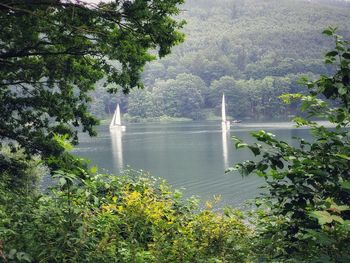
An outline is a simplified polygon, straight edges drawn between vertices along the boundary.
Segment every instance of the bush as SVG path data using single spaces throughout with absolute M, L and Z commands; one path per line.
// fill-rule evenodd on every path
M 309 90 L 309 95 L 295 94 L 288 94 L 281 97 L 288 103 L 297 100 L 301 100 L 301 110 L 305 111 L 310 118 L 323 118 L 333 124 L 334 128 L 329 129 L 316 122 L 298 117 L 294 119 L 298 126 L 310 126 L 314 141 L 309 142 L 297 138 L 298 146 L 294 147 L 283 141 L 278 140 L 273 134 L 263 131 L 252 133 L 258 142 L 248 145 L 236 138 L 236 148 L 248 147 L 255 156 L 263 156 L 259 161 L 246 161 L 234 167 L 245 175 L 254 173 L 266 179 L 268 191 L 265 195 L 265 200 L 258 200 L 257 205 L 261 205 L 264 209 L 260 211 L 256 226 L 258 234 L 255 247 L 259 260 L 265 262 L 350 262 L 350 151 L 350 134 L 349 130 L 350 114 L 350 42 L 342 40 L 340 36 L 335 34 L 335 29 L 324 30 L 324 34 L 334 37 L 336 49 L 326 54 L 326 63 L 335 65 L 335 72 L 333 76 L 321 76 L 317 81 L 309 81 L 306 77 L 302 80 Z
M 163 181 L 157 180 L 143 173 L 130 170 L 125 172 L 122 176 L 113 176 L 100 174 L 81 179 L 71 174 L 60 172 L 53 175 L 58 184 L 46 194 L 21 198 L 1 188 L 0 190 L 10 199 L 3 211 L 13 211 L 9 213 L 0 213 L 0 228 L 2 232 L 0 240 L 0 254 L 5 262 L 152 262 L 243 262 L 248 255 L 251 230 L 245 225 L 239 212 L 227 209 L 224 213 L 215 213 L 209 209 L 199 210 L 196 199 L 183 199 L 180 192 L 174 191 Z

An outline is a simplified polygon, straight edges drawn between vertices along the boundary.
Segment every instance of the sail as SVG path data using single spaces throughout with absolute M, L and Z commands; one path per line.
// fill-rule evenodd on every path
M 125 131 L 126 127 L 121 125 L 121 116 L 119 104 L 117 104 L 117 106 L 113 116 L 112 120 L 110 124 L 110 129 L 122 129 L 120 130 Z
M 116 114 L 114 113 L 110 124 L 110 128 L 112 128 L 114 126 Z
M 121 125 L 121 121 L 120 108 L 118 103 L 117 106 L 115 113 L 114 126 L 119 126 Z
M 226 116 L 225 101 L 225 96 L 223 93 L 222 100 L 222 122 L 225 123 L 226 123 Z

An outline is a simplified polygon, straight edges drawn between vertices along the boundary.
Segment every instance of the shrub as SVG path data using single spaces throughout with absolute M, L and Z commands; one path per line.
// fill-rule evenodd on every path
M 301 110 L 305 111 L 310 118 L 322 118 L 334 125 L 333 129 L 327 128 L 316 122 L 298 117 L 294 119 L 298 126 L 310 126 L 314 141 L 308 142 L 302 139 L 297 139 L 298 147 L 294 147 L 283 141 L 277 139 L 274 135 L 264 131 L 259 131 L 252 134 L 259 141 L 249 146 L 236 138 L 236 148 L 248 147 L 255 156 L 262 156 L 259 161 L 246 161 L 234 167 L 245 175 L 254 173 L 266 179 L 268 191 L 265 195 L 265 200 L 258 200 L 258 205 L 263 205 L 263 210 L 259 212 L 257 224 L 258 239 L 256 239 L 256 251 L 259 257 L 258 261 L 269 262 L 350 262 L 350 156 L 350 134 L 349 130 L 350 114 L 350 42 L 342 40 L 340 36 L 335 34 L 335 29 L 330 28 L 324 31 L 325 34 L 333 37 L 335 41 L 335 49 L 326 54 L 326 63 L 335 65 L 335 72 L 333 76 L 322 76 L 314 82 L 304 78 L 303 83 L 309 88 L 309 95 L 295 94 L 282 95 L 287 104 L 296 99 L 302 101 Z
M 80 179 L 74 175 L 61 172 L 55 174 L 57 185 L 51 189 L 49 193 L 22 199 L 12 195 L 11 206 L 13 213 L 4 215 L 0 214 L 0 228 L 7 231 L 1 238 L 0 255 L 9 262 L 18 262 L 22 261 L 37 262 L 154 262 L 243 262 L 249 253 L 248 247 L 251 231 L 244 223 L 240 212 L 226 209 L 224 213 L 216 213 L 209 209 L 199 210 L 197 199 L 184 199 L 180 192 L 172 190 L 165 182 L 152 178 L 144 173 L 130 170 L 119 176 L 99 174 Z

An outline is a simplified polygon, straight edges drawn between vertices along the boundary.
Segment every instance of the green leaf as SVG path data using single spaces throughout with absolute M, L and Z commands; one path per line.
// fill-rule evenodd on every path
M 321 231 L 313 230 L 307 230 L 308 234 L 305 235 L 306 238 L 313 237 L 317 242 L 318 243 L 322 245 L 328 246 L 334 244 L 334 240 L 328 236 L 325 232 Z
M 313 169 L 309 171 L 311 172 L 309 173 L 321 176 L 326 177 L 329 175 L 326 171 L 318 169 Z
M 289 104 L 295 101 L 297 101 L 301 99 L 304 95 L 297 93 L 293 93 L 295 94 L 283 94 L 278 97 L 279 98 L 286 104 Z M 306 81 L 307 83 L 307 80 Z
M 92 166 L 90 169 L 90 173 L 95 174 L 97 173 L 98 169 L 98 167 L 96 166 Z
M 260 155 L 261 152 L 258 146 L 250 146 L 252 145 L 248 146 L 248 148 L 252 151 L 255 156 Z
M 318 258 L 310 262 L 313 263 L 334 263 L 334 262 L 329 255 L 321 254 L 322 255 L 318 255 L 317 257 Z M 321 244 L 323 244 L 322 242 Z
M 347 89 L 343 86 L 338 88 L 338 93 L 341 95 L 345 95 L 347 93 Z
M 310 121 L 305 119 L 301 117 L 297 117 L 293 118 L 293 123 L 294 121 L 297 125 L 298 126 L 305 126 L 310 124 L 311 123 Z
M 249 145 L 247 143 L 239 142 L 238 141 L 235 145 L 236 149 L 247 147 Z
M 27 254 L 23 252 L 18 252 L 16 256 L 19 261 L 22 261 L 31 262 L 30 258 L 29 258 L 28 254 Z
M 314 217 L 314 218 L 318 219 L 319 224 L 322 225 L 329 223 L 331 223 L 333 220 L 330 214 L 326 211 L 312 211 L 311 213 L 310 211 L 310 216 Z
M 9 260 L 10 259 L 14 259 L 15 254 L 16 256 L 17 250 L 15 249 L 11 249 L 8 255 Z
M 63 148 L 67 151 L 69 151 L 73 150 L 74 147 L 73 146 L 68 140 L 69 136 L 66 134 L 62 135 L 58 134 L 54 134 L 54 140 Z
M 344 219 L 341 217 L 336 215 L 332 215 L 331 217 L 333 221 L 335 221 L 342 224 L 344 223 Z
M 345 220 L 341 227 L 342 227 L 342 229 L 346 230 L 344 231 L 349 231 L 350 233 L 350 220 Z
M 343 154 L 339 154 L 339 153 L 334 156 L 336 156 L 346 160 L 349 160 L 350 162 L 350 156 Z
M 328 210 L 335 212 L 339 214 L 344 211 L 346 211 L 350 210 L 350 207 L 346 205 L 339 205 L 332 203 L 329 209 Z
M 350 59 L 350 53 L 343 53 L 342 57 L 343 55 L 343 58 L 348 59 Z
M 338 53 L 337 51 L 330 51 L 332 52 L 328 52 L 325 56 L 329 57 L 333 57 L 339 54 Z
M 341 188 L 342 188 L 347 191 L 350 192 L 350 181 L 345 181 L 341 183 Z
M 64 186 L 67 182 L 68 181 L 64 178 L 60 178 L 59 180 L 59 184 L 62 186 Z
M 312 211 L 311 213 L 310 211 L 310 216 L 314 217 L 314 218 L 318 219 L 318 221 L 320 225 L 324 225 L 328 223 L 333 223 L 331 222 L 335 221 L 339 223 L 344 223 L 344 220 L 339 216 L 335 215 L 331 215 L 329 212 L 325 211 Z
M 333 64 L 334 60 L 332 57 L 332 59 L 328 58 L 325 59 L 325 64 Z
M 333 31 L 331 29 L 327 29 L 322 32 L 322 33 L 329 36 L 333 35 Z

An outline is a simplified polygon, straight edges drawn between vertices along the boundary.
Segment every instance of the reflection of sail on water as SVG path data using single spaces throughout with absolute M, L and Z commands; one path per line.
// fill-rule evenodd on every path
M 226 170 L 229 166 L 228 157 L 228 151 L 227 136 L 231 133 L 225 129 L 223 129 L 222 132 L 222 143 L 223 155 L 224 167 Z
M 223 93 L 222 100 L 222 108 L 221 106 L 222 110 L 222 129 L 225 130 L 229 130 L 230 128 L 230 121 L 227 121 L 226 118 L 226 113 L 225 100 L 225 96 Z
M 116 165 L 117 165 L 116 170 L 117 171 L 121 172 L 123 169 L 123 158 L 122 139 L 122 131 L 119 129 L 112 129 L 110 132 L 111 136 L 112 148 L 112 152 Z
M 225 123 L 226 123 L 226 116 L 225 101 L 225 96 L 223 93 L 222 100 L 222 122 Z
M 225 96 L 223 93 L 222 98 L 222 103 L 221 107 L 222 113 L 222 143 L 223 155 L 224 167 L 226 170 L 229 166 L 228 159 L 228 152 L 227 137 L 230 133 L 229 134 L 230 126 L 230 121 L 227 121 L 226 116 L 226 109 Z

